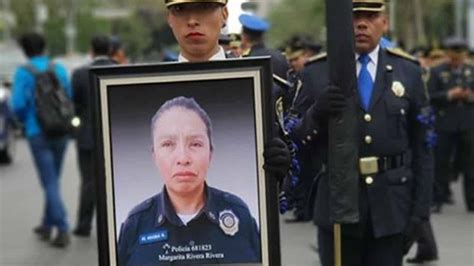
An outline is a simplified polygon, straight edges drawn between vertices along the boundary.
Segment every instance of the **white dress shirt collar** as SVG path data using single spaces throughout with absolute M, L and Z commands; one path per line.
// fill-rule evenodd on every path
M 370 62 L 369 62 L 367 67 L 369 72 L 371 76 L 373 81 L 375 81 L 377 69 L 379 53 L 380 49 L 380 45 L 377 45 L 375 49 L 371 52 L 368 55 L 370 59 Z M 358 76 L 360 71 L 361 65 L 358 59 L 360 56 L 360 55 L 356 53 L 356 60 L 357 76 Z
M 224 50 L 220 45 L 219 48 L 218 52 L 209 59 L 209 61 L 220 60 L 225 60 L 226 58 L 225 52 Z M 178 62 L 189 62 L 188 58 L 187 60 L 180 52 L 178 59 Z

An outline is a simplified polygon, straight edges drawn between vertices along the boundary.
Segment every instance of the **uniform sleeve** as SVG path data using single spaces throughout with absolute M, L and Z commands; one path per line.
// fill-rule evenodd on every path
M 440 79 L 439 75 L 439 71 L 435 70 L 433 70 L 428 81 L 428 89 L 432 103 L 436 104 L 437 105 L 442 105 L 447 104 L 449 100 L 448 100 L 447 96 L 448 90 L 443 88 L 443 85 Z
M 128 265 L 128 262 L 130 258 L 130 247 L 133 243 L 130 241 L 134 239 L 132 227 L 133 222 L 129 220 L 131 219 L 127 219 L 121 226 L 118 242 L 118 265 L 120 266 L 124 266 Z
M 251 242 L 251 246 L 252 248 L 255 252 L 256 257 L 256 261 L 261 261 L 261 249 L 260 232 L 258 229 L 255 219 L 250 215 L 251 222 L 250 229 L 250 235 L 249 237 Z
M 294 108 L 301 116 L 300 120 L 293 131 L 291 135 L 292 140 L 301 148 L 305 149 L 311 146 L 310 144 L 315 141 L 319 134 L 322 129 L 321 125 L 318 121 L 314 121 L 313 116 L 315 106 L 316 108 L 317 101 L 316 103 L 317 96 L 315 92 L 315 88 L 312 88 L 312 84 L 313 74 L 312 68 L 308 68 L 303 71 L 302 78 L 302 85 L 300 93 L 295 100 L 295 104 Z
M 20 121 L 24 121 L 27 110 L 31 106 L 33 99 L 33 92 L 34 80 L 32 75 L 28 73 L 26 69 L 21 67 L 17 69 L 17 70 L 14 76 L 11 103 L 12 109 L 15 114 L 20 120 Z
M 317 103 L 315 103 L 304 113 L 301 119 L 295 127 L 295 128 L 291 135 L 292 140 L 301 148 L 305 149 L 310 147 L 312 143 L 316 141 L 320 132 L 323 128 L 319 122 L 313 119 L 314 108 L 315 108 Z
M 411 99 L 413 108 L 411 110 L 409 118 L 409 122 L 411 126 L 409 131 L 411 143 L 412 155 L 413 155 L 412 166 L 414 178 L 414 187 L 413 196 L 414 194 L 413 211 L 412 216 L 419 218 L 426 219 L 429 217 L 430 209 L 430 205 L 432 197 L 434 166 L 432 150 L 426 143 L 427 133 L 429 126 L 423 124 L 420 120 L 420 115 L 422 114 L 423 108 L 428 108 L 428 100 L 424 92 L 424 85 L 421 76 L 421 70 L 417 73 L 414 85 L 413 97 Z

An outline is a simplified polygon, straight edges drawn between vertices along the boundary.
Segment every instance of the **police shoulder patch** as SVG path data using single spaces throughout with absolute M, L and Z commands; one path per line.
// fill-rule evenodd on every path
M 401 49 L 399 48 L 386 48 L 387 52 L 393 55 L 409 60 L 417 64 L 419 64 L 419 60 L 416 58 L 407 53 Z
M 321 53 L 309 58 L 307 62 L 306 61 L 305 65 L 313 63 L 321 60 L 326 59 L 327 55 L 327 53 L 325 52 L 323 53 Z

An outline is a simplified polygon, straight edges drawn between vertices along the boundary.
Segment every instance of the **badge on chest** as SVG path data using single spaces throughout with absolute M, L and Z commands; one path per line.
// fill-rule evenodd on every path
M 233 236 L 239 231 L 239 221 L 238 217 L 234 214 L 232 210 L 224 210 L 219 213 L 219 225 L 220 227 L 226 235 Z
M 399 81 L 395 81 L 392 83 L 392 87 L 391 89 L 394 94 L 398 97 L 403 97 L 405 94 L 405 88 L 403 84 Z

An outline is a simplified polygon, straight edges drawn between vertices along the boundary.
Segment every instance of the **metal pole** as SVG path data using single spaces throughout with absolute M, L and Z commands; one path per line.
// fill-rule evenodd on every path
M 8 42 L 11 38 L 10 26 L 12 15 L 10 5 L 10 0 L 3 0 L 3 10 L 4 14 L 3 18 L 5 27 L 3 34 L 4 34 L 4 40 Z
M 468 23 L 467 27 L 468 31 L 467 30 L 468 37 L 467 35 L 468 39 L 469 46 L 471 49 L 474 48 L 474 0 L 469 0 L 468 17 Z
M 396 43 L 397 41 L 396 26 L 397 21 L 396 20 L 396 0 L 391 0 L 389 3 L 389 10 L 390 28 L 390 36 L 393 42 Z
M 463 0 L 456 0 L 455 3 L 455 33 L 456 37 L 463 37 L 462 30 L 462 21 L 463 17 L 462 13 L 463 9 Z
M 76 29 L 76 22 L 75 18 L 76 14 L 76 1 L 74 0 L 70 0 L 69 3 L 69 7 L 65 7 L 67 8 L 67 16 L 65 25 L 66 47 L 67 47 L 66 52 L 69 56 L 75 52 L 75 44 L 77 32 Z

